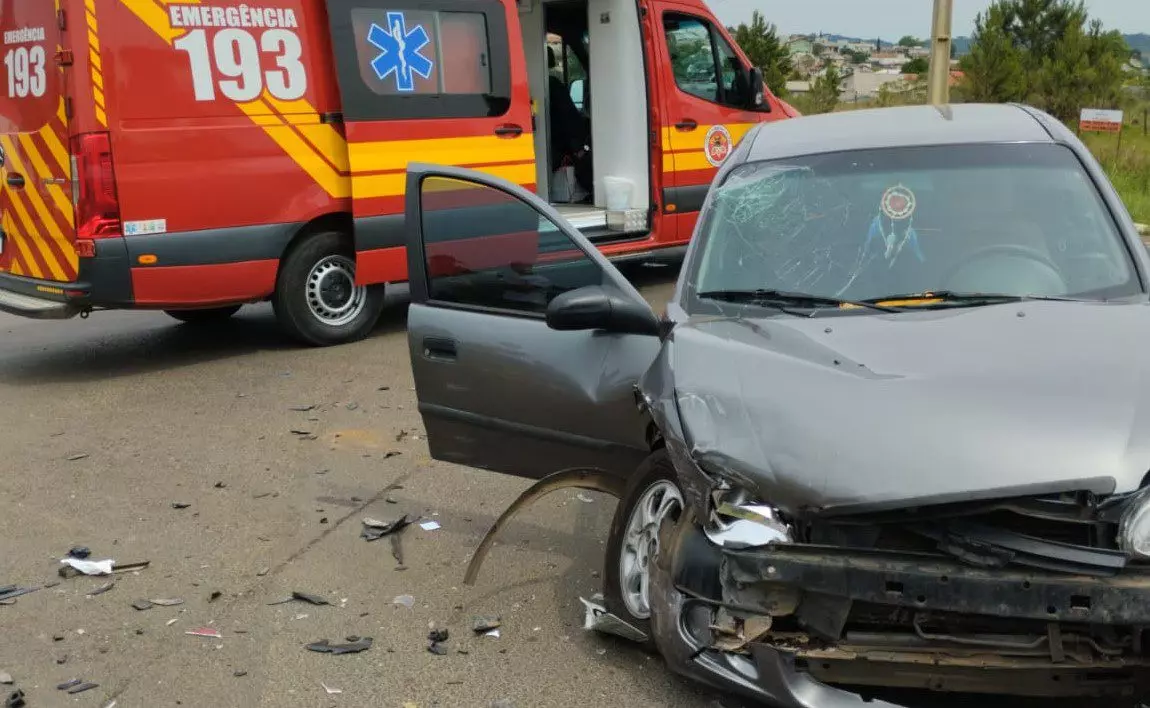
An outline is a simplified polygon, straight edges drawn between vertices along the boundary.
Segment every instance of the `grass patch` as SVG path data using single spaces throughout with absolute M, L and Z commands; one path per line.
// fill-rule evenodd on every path
M 1122 198 L 1135 221 L 1144 224 L 1150 224 L 1150 135 L 1145 134 L 1142 122 L 1142 112 L 1138 111 L 1136 115 L 1126 114 L 1136 122 L 1128 122 L 1124 130 L 1120 152 L 1117 145 L 1117 135 L 1083 134 L 1082 139 L 1102 165 L 1114 186 Z

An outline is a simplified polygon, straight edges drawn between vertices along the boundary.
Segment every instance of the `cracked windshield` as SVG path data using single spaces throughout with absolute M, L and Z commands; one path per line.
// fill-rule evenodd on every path
M 974 146 L 898 148 L 838 153 L 773 162 L 752 162 L 737 168 L 715 192 L 713 210 L 701 231 L 696 276 L 689 289 L 697 298 L 708 299 L 708 293 L 774 291 L 853 301 L 901 299 L 935 292 L 1096 299 L 1126 296 L 1138 291 L 1128 250 L 1092 183 L 1071 151 L 1061 146 Z

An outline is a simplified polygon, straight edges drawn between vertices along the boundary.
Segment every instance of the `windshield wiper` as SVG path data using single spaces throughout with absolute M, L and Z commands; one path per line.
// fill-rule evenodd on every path
M 1012 302 L 1035 301 L 1050 301 L 1073 302 L 1079 301 L 1072 298 L 1054 296 L 1032 295 L 1017 295 L 998 293 L 959 292 L 944 290 L 890 295 L 864 300 L 871 304 L 877 303 L 894 302 L 913 304 L 914 301 L 941 301 L 941 303 L 977 306 Z
M 729 302 L 755 304 L 782 308 L 782 306 L 805 307 L 855 307 L 888 312 L 899 312 L 898 308 L 880 305 L 870 301 L 860 302 L 810 294 L 772 289 L 756 289 L 752 290 L 717 290 L 698 293 L 698 297 Z

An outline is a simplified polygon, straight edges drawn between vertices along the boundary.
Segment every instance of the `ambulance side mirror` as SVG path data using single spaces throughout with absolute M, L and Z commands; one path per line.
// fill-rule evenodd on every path
M 748 108 L 752 110 L 762 110 L 767 112 L 771 112 L 771 106 L 769 102 L 765 100 L 765 83 L 760 69 L 753 67 L 749 70 L 749 75 Z

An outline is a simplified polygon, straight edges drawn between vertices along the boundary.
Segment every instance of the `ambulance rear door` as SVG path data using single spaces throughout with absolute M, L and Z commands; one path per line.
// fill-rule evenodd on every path
M 78 256 L 75 248 L 74 209 L 71 191 L 71 160 L 68 148 L 68 117 L 65 110 L 65 75 L 56 58 L 63 41 L 58 15 L 58 3 L 53 0 L 6 0 L 0 4 L 0 149 L 3 153 L 0 171 L 0 273 L 58 282 L 73 282 L 77 278 Z
M 531 108 L 516 0 L 327 0 L 350 164 L 360 282 L 406 279 L 403 226 L 405 170 L 410 161 L 476 168 L 533 190 L 536 179 Z

